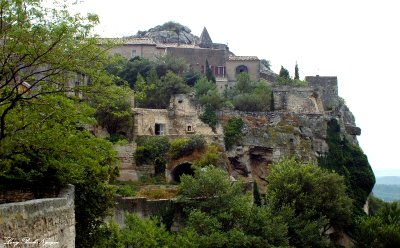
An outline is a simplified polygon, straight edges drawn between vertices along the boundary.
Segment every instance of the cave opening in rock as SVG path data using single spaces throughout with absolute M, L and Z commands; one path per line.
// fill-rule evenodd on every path
M 192 163 L 188 162 L 183 162 L 185 163 L 178 164 L 171 172 L 171 179 L 175 182 L 180 183 L 180 177 L 184 174 L 194 176 L 194 171 L 192 167 Z

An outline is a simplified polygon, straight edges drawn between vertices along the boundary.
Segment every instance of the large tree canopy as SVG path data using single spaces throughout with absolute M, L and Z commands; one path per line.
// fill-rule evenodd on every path
M 103 224 L 103 218 L 108 214 L 108 210 L 113 204 L 113 192 L 107 183 L 116 173 L 114 153 L 111 145 L 108 141 L 94 137 L 89 131 L 89 126 L 96 123 L 94 113 L 111 112 L 117 116 L 129 114 L 126 110 L 109 104 L 108 99 L 115 99 L 117 95 L 128 101 L 129 94 L 125 94 L 113 84 L 112 78 L 107 75 L 104 69 L 106 58 L 106 52 L 97 46 L 95 38 L 91 36 L 91 28 L 99 21 L 96 15 L 84 17 L 77 15 L 71 16 L 64 7 L 49 9 L 42 6 L 42 0 L 0 0 L 0 190 L 7 188 L 24 187 L 35 191 L 38 198 L 43 190 L 53 189 L 68 183 L 76 184 L 76 193 L 77 247 L 94 247 L 98 230 Z
M 85 17 L 78 15 L 71 16 L 65 9 L 48 9 L 42 6 L 40 0 L 8 1 L 1 0 L 0 5 L 0 38 L 1 42 L 0 67 L 0 140 L 13 133 L 12 124 L 7 118 L 17 107 L 24 106 L 33 100 L 38 103 L 45 99 L 39 96 L 57 93 L 72 91 L 71 86 L 79 86 L 79 91 L 85 91 L 84 82 L 84 76 L 90 78 L 91 88 L 95 87 L 101 83 L 110 82 L 103 70 L 103 64 L 106 54 L 98 48 L 94 37 L 90 37 L 90 30 L 98 21 L 97 15 L 89 15 Z
M 332 227 L 337 231 L 343 230 L 348 225 L 351 218 L 352 201 L 346 194 L 344 178 L 333 172 L 328 172 L 315 165 L 309 164 L 304 164 L 297 162 L 293 159 L 281 161 L 273 166 L 268 177 L 267 196 L 268 202 L 272 208 L 277 209 L 287 206 L 293 207 L 294 211 L 294 216 L 289 216 L 288 220 L 289 228 L 290 244 L 296 247 L 323 247 L 328 245 L 327 241 L 324 237 L 329 229 Z

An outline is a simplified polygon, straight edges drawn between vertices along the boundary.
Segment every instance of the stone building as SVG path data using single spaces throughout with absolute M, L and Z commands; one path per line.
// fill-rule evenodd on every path
M 215 138 L 219 138 L 217 136 L 208 125 L 202 122 L 199 117 L 202 112 L 193 102 L 193 95 L 180 94 L 172 96 L 170 101 L 170 105 L 168 109 L 154 109 L 134 108 L 134 137 L 153 135 L 165 135 L 171 137 L 181 137 L 199 133 L 211 141 Z
M 209 66 L 216 78 L 218 88 L 221 93 L 225 88 L 233 86 L 237 76 L 242 72 L 247 72 L 252 80 L 260 80 L 260 60 L 255 56 L 235 56 L 229 49 L 228 45 L 217 43 L 213 43 L 211 38 L 206 28 L 204 28 L 200 37 L 198 44 L 161 43 L 156 42 L 150 38 L 124 38 L 116 40 L 118 45 L 109 50 L 113 54 L 119 54 L 128 59 L 140 56 L 154 61 L 156 58 L 167 54 L 181 58 L 185 61 L 190 69 L 199 71 L 204 74 L 206 70 L 206 61 L 208 61 Z

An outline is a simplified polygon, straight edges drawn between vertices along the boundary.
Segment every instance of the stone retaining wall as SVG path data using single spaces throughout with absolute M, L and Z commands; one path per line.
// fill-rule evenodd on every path
M 15 203 L 0 204 L 0 247 L 66 247 L 71 248 L 75 247 L 75 224 L 74 201 L 74 186 L 68 185 L 62 190 L 57 198 L 53 198 L 39 199 Z M 31 243 L 36 241 L 36 244 Z

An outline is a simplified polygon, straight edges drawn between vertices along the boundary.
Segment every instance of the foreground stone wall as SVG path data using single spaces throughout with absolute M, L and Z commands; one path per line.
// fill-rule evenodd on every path
M 39 199 L 16 203 L 0 204 L 0 247 L 64 247 L 72 248 L 75 247 L 75 224 L 74 201 L 74 186 L 68 185 L 62 190 L 57 198 Z M 23 242 L 42 242 L 38 244 L 31 244 L 24 246 L 20 243 Z M 18 245 L 14 242 L 20 242 Z

